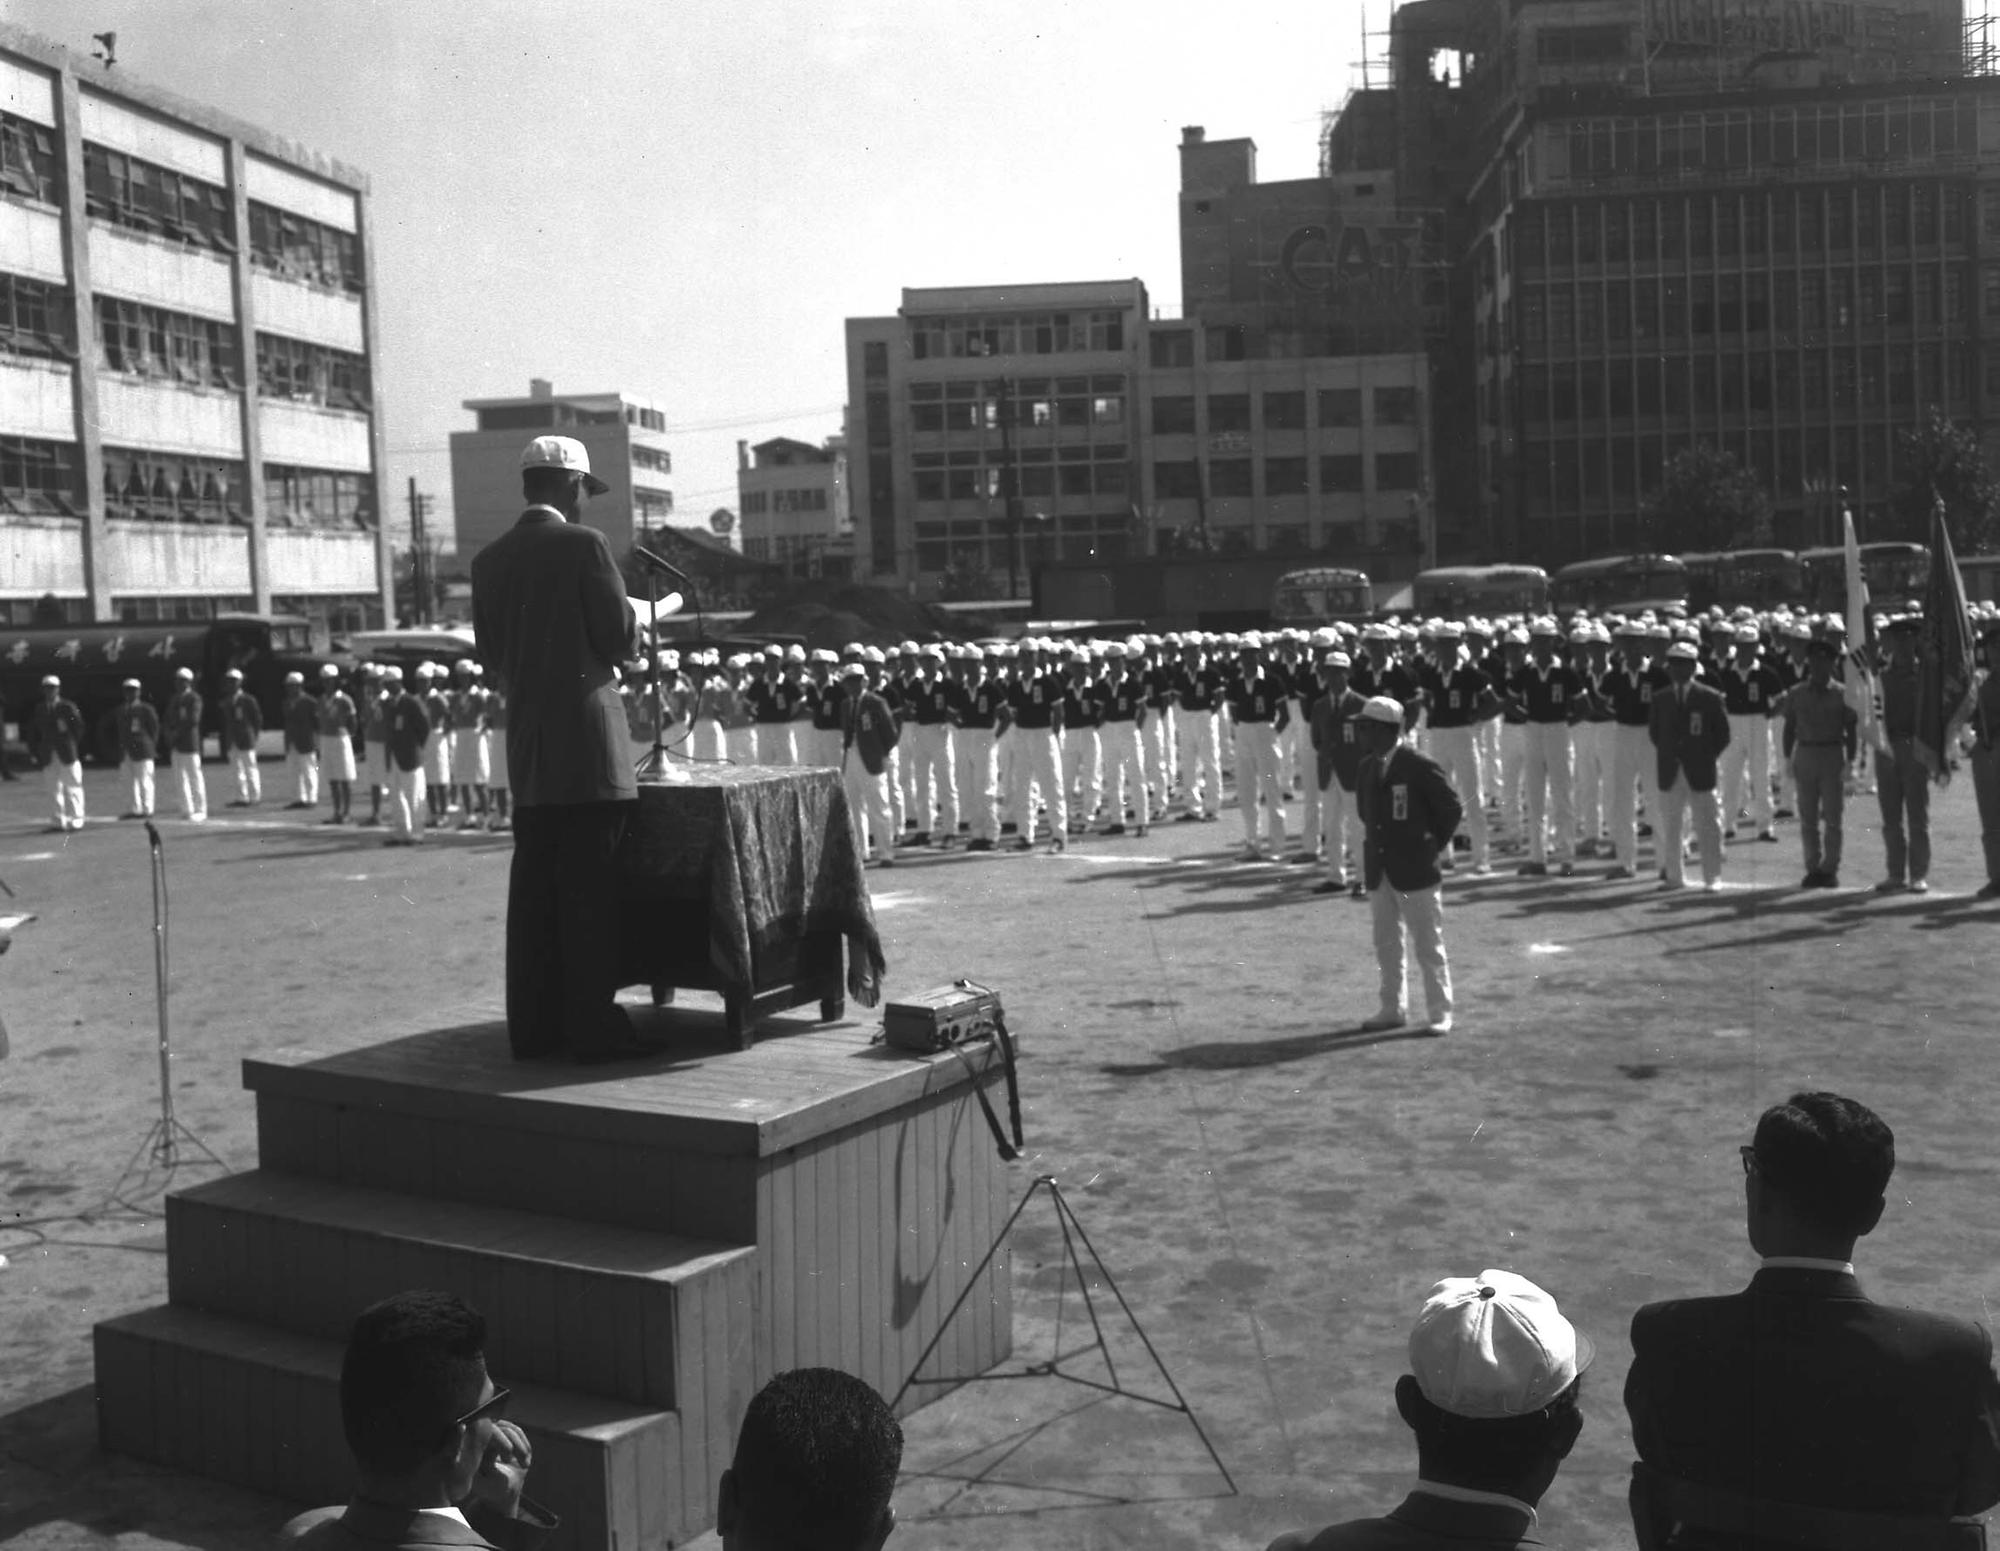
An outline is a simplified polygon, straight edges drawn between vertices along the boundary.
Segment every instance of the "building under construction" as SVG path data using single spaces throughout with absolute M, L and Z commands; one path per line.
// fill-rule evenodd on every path
M 1982 22 L 1966 28 L 1956 0 L 1861 5 L 1832 0 L 1412 0 L 1392 15 L 1385 86 L 1365 85 L 1329 120 L 1322 138 L 1322 180 L 1402 209 L 1430 209 L 1446 261 L 1432 288 L 1445 302 L 1426 334 L 1434 381 L 1432 457 L 1438 548 L 1443 559 L 1518 558 L 1550 565 L 1634 545 L 1640 504 L 1676 451 L 1703 442 L 1735 455 L 1772 494 L 1779 542 L 1805 544 L 1826 537 L 1843 486 L 1865 533 L 1878 530 L 1898 476 L 1896 431 L 1919 424 L 1933 405 L 1983 428 L 1989 395 L 2000 395 L 2000 341 L 1987 350 L 1988 325 L 2000 333 L 2000 92 Z

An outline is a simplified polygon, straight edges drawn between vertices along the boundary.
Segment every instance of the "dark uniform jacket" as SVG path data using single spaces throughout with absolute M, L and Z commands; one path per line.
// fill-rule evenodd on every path
M 474 627 L 480 661 L 501 680 L 511 706 L 506 739 L 509 778 L 516 804 L 525 807 L 637 799 L 632 748 L 613 670 L 634 651 L 636 619 L 606 537 L 594 528 L 568 522 L 552 508 L 535 506 L 473 558 Z
M 188 688 L 177 691 L 168 701 L 165 717 L 166 739 L 171 753 L 199 754 L 201 747 L 201 722 L 204 701 L 198 691 Z
M 1655 690 L 1651 704 L 1650 738 L 1656 750 L 1658 783 L 1663 791 L 1684 775 L 1690 791 L 1709 792 L 1716 787 L 1718 762 L 1731 737 L 1725 700 L 1720 692 L 1695 680 L 1686 686 L 1684 701 L 1673 684 Z
M 38 766 L 45 767 L 53 760 L 65 764 L 78 763 L 85 729 L 81 710 L 75 703 L 59 695 L 53 703 L 44 698 L 36 703 L 31 722 L 32 735 L 31 743 Z
M 560 1523 L 553 1515 L 524 1496 L 519 1517 L 513 1519 L 478 1507 L 468 1513 L 469 1526 L 438 1514 L 385 1506 L 357 1500 L 342 1508 L 314 1509 L 288 1522 L 279 1533 L 279 1545 L 286 1551 L 385 1551 L 385 1547 L 409 1551 L 442 1547 L 484 1548 L 488 1551 L 535 1551 Z
M 1309 723 L 1311 740 L 1317 757 L 1316 771 L 1319 788 L 1326 791 L 1336 778 L 1343 791 L 1354 792 L 1362 763 L 1361 747 L 1354 720 L 1367 699 L 1349 687 L 1337 696 L 1325 692 L 1312 704 Z
M 1400 744 L 1383 756 L 1372 756 L 1362 762 L 1357 784 L 1357 806 L 1364 833 L 1364 876 L 1366 889 L 1372 890 L 1385 880 L 1399 892 L 1430 888 L 1442 882 L 1436 856 L 1449 843 L 1463 817 L 1463 805 L 1441 765 L 1406 744 Z
M 1980 1512 L 2000 1500 L 2000 1390 L 1987 1331 L 1967 1321 L 1873 1303 L 1852 1276 L 1833 1269 L 1764 1267 L 1741 1293 L 1652 1304 L 1635 1314 L 1625 1399 L 1639 1459 L 1670 1476 L 1763 1498 L 1845 1510 L 1941 1517 Z
M 254 697 L 240 689 L 222 701 L 222 710 L 225 741 L 228 748 L 239 750 L 255 750 L 263 727 L 261 709 Z
M 160 720 L 154 708 L 142 700 L 120 704 L 117 712 L 122 759 L 135 762 L 156 759 L 160 732 Z
M 391 703 L 388 715 L 387 741 L 391 760 L 397 770 L 407 772 L 422 768 L 424 751 L 432 730 L 422 699 L 406 689 Z
M 289 751 L 303 754 L 316 753 L 319 722 L 319 705 L 316 697 L 302 691 L 286 704 L 284 714 L 287 747 Z
M 884 696 L 873 688 L 865 688 L 856 693 L 850 690 L 843 698 L 843 746 L 857 750 L 865 771 L 872 775 L 881 775 L 886 768 L 888 757 L 897 745 L 901 729 L 897 717 Z
M 1271 1551 L 1497 1551 L 1501 1548 L 1544 1546 L 1533 1534 L 1534 1520 L 1528 1512 L 1502 1504 L 1463 1502 L 1429 1493 L 1420 1485 L 1388 1516 L 1331 1525 L 1310 1537 L 1300 1535 L 1282 1536 Z

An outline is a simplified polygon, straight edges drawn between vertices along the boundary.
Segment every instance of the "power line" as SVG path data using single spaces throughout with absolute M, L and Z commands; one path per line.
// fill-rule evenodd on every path
M 663 434 L 683 434 L 744 427 L 777 421 L 797 419 L 846 409 L 845 400 L 833 403 L 793 409 L 764 412 L 747 417 L 704 422 L 693 422 L 667 426 Z M 447 444 L 408 444 L 389 447 L 388 452 L 401 455 L 447 453 L 451 447 Z

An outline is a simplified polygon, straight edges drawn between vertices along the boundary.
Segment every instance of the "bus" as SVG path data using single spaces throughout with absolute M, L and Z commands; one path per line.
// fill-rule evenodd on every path
M 1562 567 L 1551 581 L 1551 603 L 1562 615 L 1577 611 L 1659 612 L 1686 607 L 1689 594 L 1688 570 L 1681 560 L 1670 555 L 1611 555 Z
M 1777 548 L 1750 548 L 1681 556 L 1687 569 L 1689 607 L 1698 611 L 1714 606 L 1729 608 L 1748 606 L 1760 610 L 1803 603 L 1806 595 L 1803 565 L 1795 552 Z
M 1859 553 L 1871 611 L 1898 611 L 1920 606 L 1928 583 L 1931 556 L 1927 545 L 1907 542 L 1878 542 L 1859 545 Z M 1844 547 L 1831 546 L 1803 551 L 1799 557 L 1805 572 L 1805 603 L 1815 612 L 1839 614 L 1846 608 L 1846 557 Z
M 1412 590 L 1412 611 L 1420 618 L 1464 619 L 1472 616 L 1533 615 L 1545 612 L 1549 603 L 1549 577 L 1542 568 L 1528 565 L 1446 566 L 1422 571 L 1415 578 Z
M 1270 613 L 1272 623 L 1278 627 L 1312 628 L 1339 622 L 1363 622 L 1372 618 L 1374 610 L 1373 588 L 1367 573 L 1358 570 L 1326 567 L 1290 571 L 1280 576 L 1275 585 Z

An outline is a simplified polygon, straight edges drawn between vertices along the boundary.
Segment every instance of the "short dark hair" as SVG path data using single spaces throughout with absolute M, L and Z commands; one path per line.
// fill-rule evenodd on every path
M 1530 1474 L 1563 1436 L 1580 1407 L 1581 1375 L 1544 1407 L 1519 1417 L 1469 1418 L 1442 1410 L 1418 1390 L 1411 1399 L 1410 1424 L 1416 1434 L 1422 1459 L 1449 1480 L 1491 1482 L 1497 1490 Z
M 524 498 L 532 503 L 556 500 L 567 501 L 584 478 L 582 474 L 573 470 L 549 466 L 538 466 L 522 469 L 522 486 Z
M 1758 1175 L 1814 1225 L 1833 1232 L 1860 1233 L 1869 1226 L 1895 1169 L 1894 1133 L 1873 1111 L 1856 1101 L 1828 1092 L 1801 1092 L 1765 1111 L 1758 1121 L 1752 1144 Z
M 731 1469 L 736 1500 L 745 1517 L 765 1535 L 831 1551 L 860 1544 L 871 1535 L 887 1508 L 902 1457 L 903 1432 L 885 1402 L 867 1383 L 842 1371 L 823 1367 L 798 1369 L 778 1374 L 755 1395 L 744 1416 Z
M 339 1379 L 343 1428 L 350 1450 L 364 1468 L 395 1476 L 408 1475 L 444 1445 L 453 1421 L 478 1405 L 485 1379 L 484 1346 L 487 1323 L 481 1314 L 452 1293 L 412 1289 L 383 1300 L 360 1313 L 351 1329 Z

